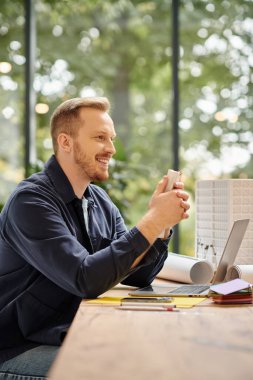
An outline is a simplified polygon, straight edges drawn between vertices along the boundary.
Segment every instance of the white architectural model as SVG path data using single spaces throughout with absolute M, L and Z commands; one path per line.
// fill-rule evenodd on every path
M 229 179 L 227 180 L 202 180 L 197 182 L 196 191 L 196 230 L 195 251 L 197 257 L 206 259 L 213 263 L 215 267 L 220 258 L 234 220 L 246 218 L 251 219 L 242 243 L 235 264 L 253 264 L 253 179 Z

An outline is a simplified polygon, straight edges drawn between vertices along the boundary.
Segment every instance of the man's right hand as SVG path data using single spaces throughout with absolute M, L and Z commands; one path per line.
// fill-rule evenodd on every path
M 162 180 L 158 184 L 153 194 L 149 203 L 149 210 L 140 221 L 137 225 L 137 227 L 150 243 L 151 245 L 163 230 L 173 226 L 189 216 L 188 212 L 190 205 L 188 202 L 189 194 L 183 191 L 184 185 L 182 182 L 177 182 L 174 189 L 166 192 L 164 192 L 166 188 L 168 180 L 168 176 L 164 176 Z

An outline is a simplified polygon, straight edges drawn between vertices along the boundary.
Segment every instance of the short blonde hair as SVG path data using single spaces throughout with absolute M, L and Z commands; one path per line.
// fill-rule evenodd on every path
M 54 152 L 57 153 L 58 147 L 57 138 L 60 133 L 66 133 L 72 137 L 76 137 L 79 129 L 81 125 L 80 123 L 79 112 L 81 108 L 91 108 L 99 110 L 106 112 L 110 110 L 110 105 L 109 100 L 105 97 L 87 97 L 85 98 L 76 98 L 70 99 L 64 102 L 57 107 L 53 113 L 51 117 L 50 124 L 51 134 Z

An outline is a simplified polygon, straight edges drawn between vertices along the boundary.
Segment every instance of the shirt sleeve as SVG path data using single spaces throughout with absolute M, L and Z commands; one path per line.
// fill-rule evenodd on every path
M 4 236 L 6 241 L 24 260 L 49 279 L 72 294 L 87 298 L 94 298 L 116 285 L 129 274 L 129 269 L 136 258 L 149 247 L 149 243 L 136 227 L 126 232 L 117 239 L 112 241 L 110 245 L 98 251 L 91 255 L 77 240 L 73 225 L 68 224 L 68 218 L 55 200 L 51 199 L 50 194 L 40 194 L 26 190 L 16 194 L 9 206 L 8 215 L 4 230 Z M 151 253 L 149 260 L 155 260 L 158 255 L 154 246 L 153 258 Z
M 127 285 L 139 287 L 145 287 L 151 284 L 153 280 L 154 280 L 156 276 L 161 270 L 168 255 L 168 244 L 172 235 L 172 230 L 167 239 L 163 240 L 158 238 L 153 245 L 149 249 L 146 255 L 139 264 L 122 282 L 122 284 Z M 150 260 L 150 256 L 152 256 L 154 260 Z

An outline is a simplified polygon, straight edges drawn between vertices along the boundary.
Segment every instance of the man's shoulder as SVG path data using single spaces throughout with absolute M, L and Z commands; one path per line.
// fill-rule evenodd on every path
M 48 198 L 49 200 L 55 198 L 57 195 L 54 189 L 50 184 L 50 182 L 44 172 L 34 174 L 28 178 L 21 181 L 15 188 L 7 201 L 5 205 L 5 209 L 9 209 L 10 205 L 16 207 L 21 203 L 22 204 L 26 200 L 34 201 L 40 198 Z
M 32 175 L 28 178 L 21 181 L 17 186 L 12 195 L 16 195 L 21 193 L 25 193 L 32 194 L 32 193 L 37 194 L 43 193 L 48 191 L 51 192 L 53 191 L 53 187 L 44 171 L 42 172 L 36 173 Z

